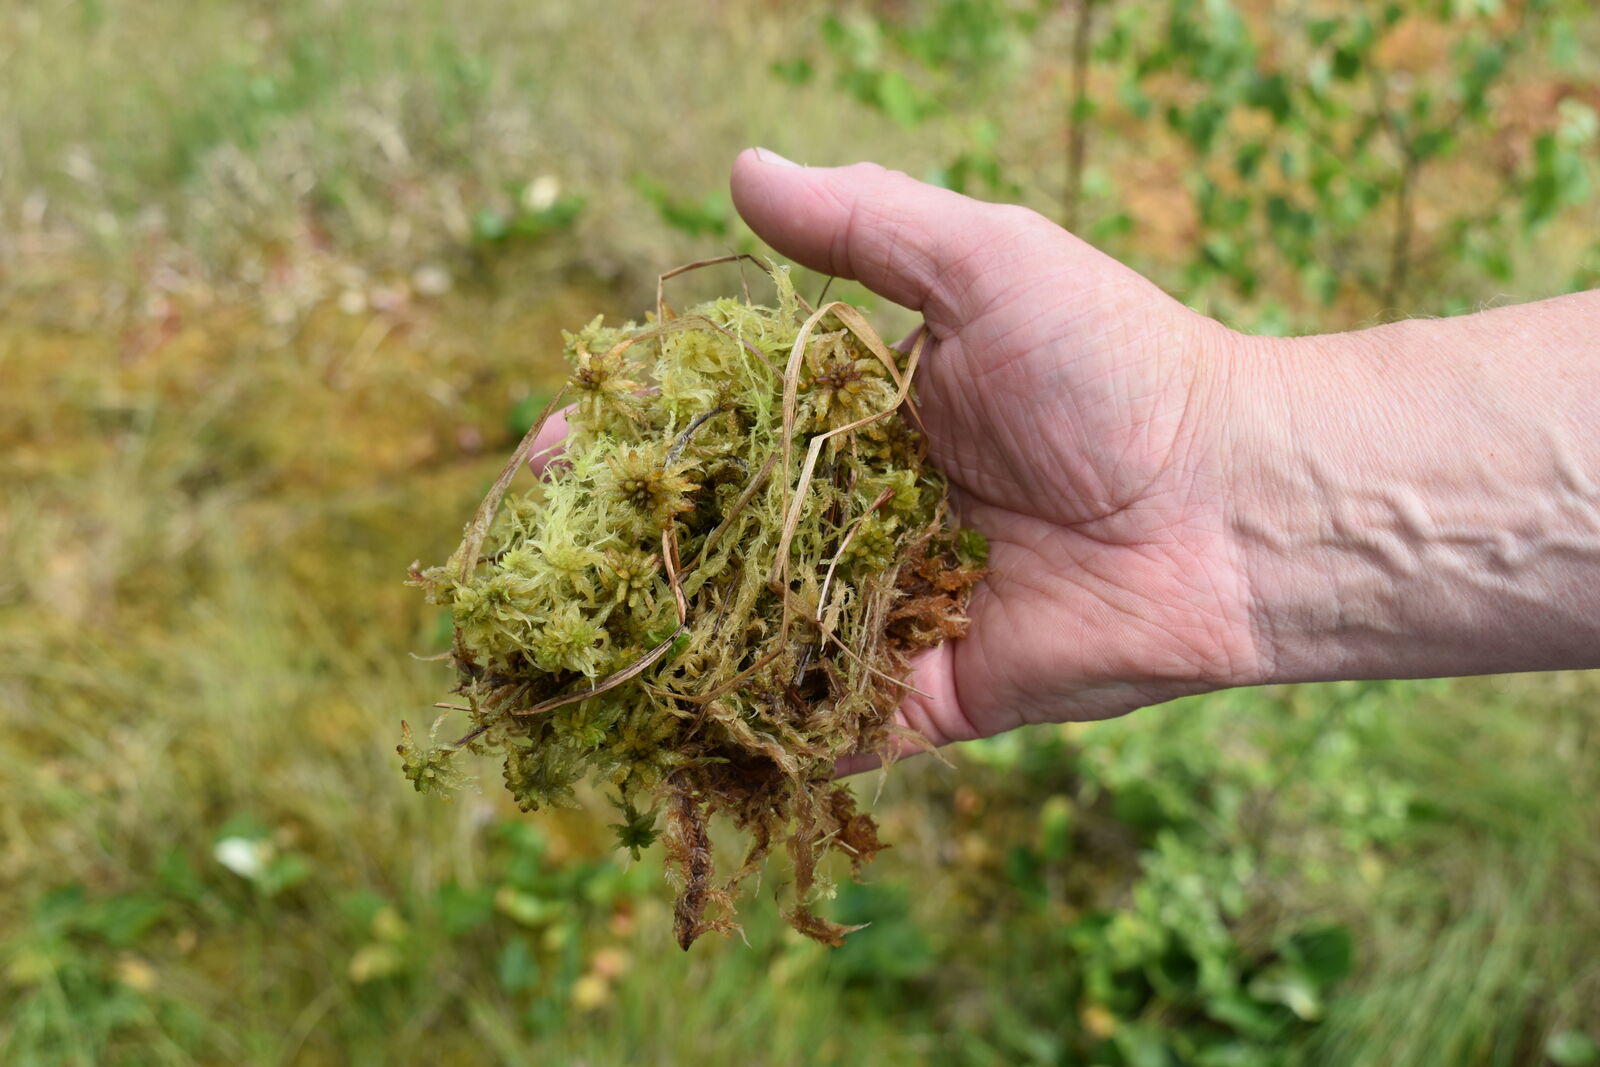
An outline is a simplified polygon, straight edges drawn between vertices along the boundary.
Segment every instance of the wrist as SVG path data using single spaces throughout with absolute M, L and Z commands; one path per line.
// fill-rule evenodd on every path
M 1228 393 L 1228 530 L 1247 588 L 1261 682 L 1432 676 L 1593 665 L 1597 650 L 1595 582 L 1600 581 L 1600 453 L 1586 427 L 1593 424 L 1595 401 L 1563 380 L 1594 370 L 1566 352 L 1541 349 L 1514 314 L 1492 313 L 1455 320 L 1406 322 L 1354 333 L 1287 340 L 1254 339 L 1240 352 Z
M 1249 626 L 1256 650 L 1256 674 L 1240 684 L 1266 684 L 1334 677 L 1358 669 L 1343 637 L 1349 621 L 1343 617 L 1340 581 L 1326 549 L 1336 522 L 1328 513 L 1328 467 L 1341 465 L 1316 418 L 1316 397 L 1330 395 L 1343 368 L 1356 360 L 1347 335 L 1283 338 L 1242 336 L 1231 361 L 1225 403 L 1223 454 L 1227 485 L 1225 530 L 1248 597 Z

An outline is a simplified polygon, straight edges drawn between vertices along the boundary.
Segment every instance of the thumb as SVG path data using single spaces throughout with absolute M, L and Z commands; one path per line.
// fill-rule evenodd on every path
M 1043 231 L 1063 232 L 1026 209 L 982 202 L 919 181 L 869 162 L 835 168 L 798 166 L 765 149 L 747 149 L 735 160 L 730 187 L 736 208 L 756 234 L 781 253 L 812 269 L 858 281 L 893 302 L 955 326 L 965 320 L 983 303 L 985 281 L 992 278 L 994 268 L 1015 257 L 1017 240 L 1037 240 Z

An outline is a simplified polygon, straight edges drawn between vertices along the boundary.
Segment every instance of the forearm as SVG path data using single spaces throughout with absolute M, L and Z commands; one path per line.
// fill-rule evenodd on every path
M 1264 681 L 1429 676 L 1600 666 L 1600 291 L 1452 319 L 1404 322 L 1349 334 L 1262 343 L 1243 352 L 1232 375 L 1226 453 L 1233 473 L 1231 532 L 1248 583 Z

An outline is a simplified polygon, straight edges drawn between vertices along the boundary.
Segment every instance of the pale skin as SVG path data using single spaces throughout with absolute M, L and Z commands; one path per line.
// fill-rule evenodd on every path
M 922 315 L 929 337 L 917 388 L 932 458 L 948 477 L 960 516 L 989 537 L 992 573 L 972 596 L 970 634 L 921 656 L 900 718 L 937 745 L 992 735 L 1026 724 L 1105 718 L 1188 694 L 1274 682 L 1432 676 L 1600 666 L 1600 290 L 1443 320 L 1415 320 L 1344 334 L 1286 340 L 1245 336 L 1183 306 L 1147 280 L 1031 211 L 971 200 L 874 165 L 800 168 L 765 150 L 746 150 L 733 165 L 732 194 L 742 217 L 775 250 L 813 269 L 850 279 Z

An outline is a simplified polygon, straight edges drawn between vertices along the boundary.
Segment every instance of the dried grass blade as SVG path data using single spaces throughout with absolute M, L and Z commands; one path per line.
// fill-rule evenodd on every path
M 780 646 L 758 660 L 746 669 L 712 690 L 703 694 L 685 694 L 672 692 L 671 696 L 675 699 L 691 703 L 700 704 L 708 703 L 732 692 L 756 673 L 776 660 L 785 650 Z
M 798 380 L 807 345 L 820 320 L 837 305 L 829 305 L 815 311 L 805 320 L 795 339 L 783 374 L 784 388 L 782 403 L 782 423 L 785 472 L 789 469 L 792 458 L 792 445 L 798 406 Z
M 839 546 L 827 569 L 818 597 L 819 626 L 821 613 L 827 603 L 829 589 L 839 562 L 860 528 L 871 514 L 895 496 L 893 488 L 885 488 L 872 503 L 852 524 Z
M 689 571 L 695 570 L 707 560 L 711 551 L 770 475 L 780 457 L 775 453 L 768 458 L 757 474 L 725 514 L 722 521 L 707 538 Z
M 658 275 L 658 285 L 656 298 L 658 318 L 660 321 L 664 307 L 664 282 L 672 278 L 699 269 L 724 263 L 742 260 L 749 260 L 764 270 L 769 269 L 756 257 L 748 253 L 736 253 L 702 260 L 683 265 Z
M 669 637 L 630 666 L 609 676 L 588 689 L 551 698 L 529 708 L 510 712 L 514 716 L 525 717 L 539 714 L 588 699 L 630 681 L 652 665 L 668 652 L 678 637 L 682 635 L 686 627 L 680 624 Z
M 836 302 L 827 306 L 841 324 L 852 332 L 884 366 L 897 388 L 903 385 L 902 375 L 891 351 L 856 307 L 840 302 Z
M 912 685 L 906 680 L 887 673 L 873 666 L 851 648 L 830 629 L 819 627 L 819 631 L 829 640 L 839 647 L 843 652 L 870 673 L 898 687 L 928 699 L 932 699 L 931 695 Z
M 676 610 L 680 629 L 685 625 L 687 614 L 687 606 L 678 571 L 678 553 L 675 529 L 675 524 L 670 522 L 662 531 L 662 555 L 669 583 L 675 598 Z
M 812 438 L 800 478 L 793 495 L 793 502 L 788 504 L 788 512 L 779 544 L 772 580 L 786 585 L 788 566 L 788 550 L 799 523 L 806 493 L 809 488 L 822 445 L 833 437 L 850 432 L 877 421 L 893 413 L 904 401 L 908 393 L 923 346 L 920 338 L 909 356 L 907 372 L 897 392 L 894 403 L 887 409 L 825 432 Z

